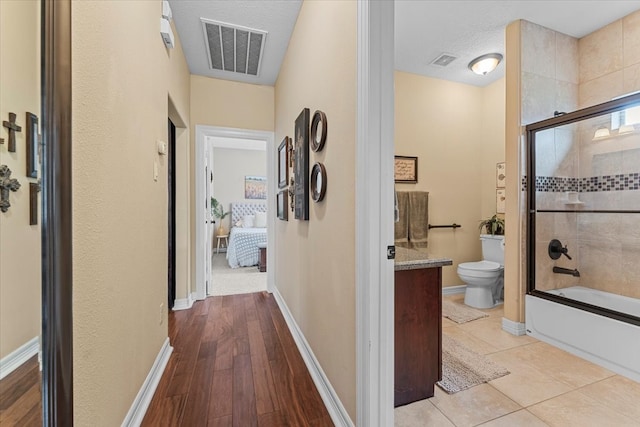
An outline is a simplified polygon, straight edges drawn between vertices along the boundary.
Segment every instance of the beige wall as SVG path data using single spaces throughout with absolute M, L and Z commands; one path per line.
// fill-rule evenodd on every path
M 40 117 L 40 3 L 36 1 L 20 2 L 0 1 L 0 121 L 8 120 L 9 111 L 17 114 L 16 123 L 22 127 L 22 132 L 16 134 L 16 152 L 8 152 L 8 133 L 5 127 L 0 128 L 0 137 L 6 141 L 0 147 L 0 164 L 8 166 L 12 172 L 11 177 L 17 179 L 22 186 L 18 191 L 10 193 L 11 208 L 5 213 L 0 212 L 0 359 L 40 334 L 41 284 L 41 260 L 40 225 L 29 225 L 29 208 L 30 194 L 29 183 L 38 180 L 26 177 L 26 111 Z M 38 213 L 38 223 L 43 220 Z
M 191 146 L 190 158 L 191 164 L 195 164 L 195 125 L 202 125 L 254 130 L 274 131 L 274 87 L 257 85 L 223 80 L 195 75 L 190 75 L 190 98 L 191 130 L 194 137 L 194 142 Z M 195 208 L 195 177 L 192 171 L 190 178 L 191 196 L 191 210 Z M 191 231 L 192 251 L 195 245 L 196 237 L 195 223 L 191 224 Z M 191 259 L 191 271 L 195 278 L 195 255 Z M 192 281 L 192 290 L 195 291 L 195 281 Z
M 640 10 L 639 10 L 596 31 L 580 39 L 579 44 L 579 63 L 580 71 L 579 76 L 580 88 L 579 99 L 581 108 L 611 100 L 612 98 L 640 90 Z
M 176 112 L 189 124 L 189 76 L 179 45 L 169 52 L 157 31 L 162 8 L 159 1 L 97 2 L 77 1 L 72 3 L 73 111 L 73 252 L 74 380 L 75 424 L 80 425 L 119 425 L 129 409 L 167 336 L 167 213 L 167 160 L 157 154 L 156 140 L 167 140 L 168 96 L 172 99 Z M 159 164 L 158 181 L 153 178 L 154 162 Z
M 303 2 L 301 10 L 275 87 L 276 123 L 276 141 L 292 135 L 295 120 L 303 108 L 308 107 L 312 114 L 317 109 L 326 112 L 329 132 L 324 150 L 318 153 L 310 152 L 310 163 L 323 162 L 327 171 L 328 181 L 327 192 L 323 202 L 315 204 L 311 201 L 309 221 L 294 220 L 291 211 L 288 222 L 277 221 L 275 250 L 276 274 L 275 283 L 352 420 L 356 419 L 355 246 L 355 198 L 353 192 L 355 184 L 356 74 L 356 2 Z
M 266 177 L 266 152 L 257 150 L 230 149 L 224 148 L 215 148 L 213 151 L 213 171 L 214 175 L 213 190 L 212 196 L 216 198 L 223 206 L 225 211 L 230 211 L 230 204 L 234 202 L 261 202 L 266 203 L 266 200 L 245 199 L 244 184 L 245 186 L 245 176 L 259 176 Z M 230 227 L 231 214 L 223 220 L 224 227 L 229 231 Z
M 480 188 L 481 200 L 480 219 L 488 218 L 496 213 L 496 164 L 505 160 L 505 79 L 503 78 L 483 88 L 483 98 L 481 108 L 481 137 L 482 147 L 480 155 L 481 165 Z
M 191 121 L 195 130 L 195 125 L 206 125 L 244 129 L 272 131 L 274 127 L 274 86 L 263 86 L 217 79 L 195 75 L 191 75 L 191 98 L 190 102 L 191 114 Z
M 495 179 L 496 163 L 504 161 L 504 79 L 483 88 L 396 71 L 395 76 L 395 151 L 397 155 L 418 156 L 418 184 L 396 184 L 397 191 L 429 191 L 429 223 L 434 224 L 462 224 L 462 229 L 434 229 L 429 232 L 428 252 L 434 255 L 451 257 L 455 265 L 443 269 L 443 287 L 463 284 L 456 272 L 457 265 L 462 262 L 475 261 L 482 259 L 478 225 L 480 220 L 495 215 Z
M 524 174 L 524 145 L 523 130 L 521 126 L 522 106 L 522 88 L 521 55 L 522 45 L 521 34 L 523 21 L 519 20 L 509 24 L 505 31 L 505 96 L 506 100 L 505 123 L 506 198 L 505 229 L 505 249 L 504 294 L 504 317 L 515 322 L 524 322 L 525 264 L 526 237 L 525 228 L 525 216 L 520 212 L 524 207 L 525 193 L 522 189 L 521 178 Z

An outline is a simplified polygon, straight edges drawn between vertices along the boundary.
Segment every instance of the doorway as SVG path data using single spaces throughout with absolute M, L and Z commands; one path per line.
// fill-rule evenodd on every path
M 196 290 L 195 297 L 199 300 L 206 298 L 208 292 L 207 284 L 211 262 L 211 252 L 214 245 L 213 231 L 207 225 L 207 220 L 211 214 L 208 201 L 210 187 L 206 185 L 209 181 L 207 174 L 210 158 L 208 154 L 211 138 L 223 138 L 252 143 L 259 141 L 264 141 L 266 153 L 266 175 L 267 197 L 265 201 L 267 208 L 267 241 L 269 246 L 273 245 L 275 237 L 275 190 L 276 184 L 274 136 L 272 132 L 218 127 L 202 125 L 196 125 L 196 147 L 195 166 L 196 200 L 205 200 L 202 204 L 196 203 L 195 217 L 196 225 Z M 271 251 L 267 249 L 267 290 L 271 292 L 274 279 L 274 264 Z M 228 204 L 224 210 L 231 209 Z M 238 200 L 229 201 L 230 203 Z
M 259 247 L 268 243 L 267 237 L 268 229 L 266 219 L 269 203 L 266 197 L 267 183 L 267 162 L 266 141 L 223 137 L 207 137 L 207 144 L 210 185 L 210 195 L 214 209 L 212 209 L 214 223 L 210 231 L 213 235 L 210 278 L 207 289 L 207 296 L 218 296 L 260 292 L 266 290 L 267 280 L 266 268 L 260 268 L 260 254 L 266 255 L 268 249 Z
M 176 255 L 175 251 L 176 239 L 176 235 L 175 231 L 176 225 L 176 215 L 175 196 L 176 198 L 175 156 L 176 128 L 171 119 L 168 119 L 168 145 L 167 150 L 168 160 L 168 230 L 168 308 L 172 310 L 176 297 Z

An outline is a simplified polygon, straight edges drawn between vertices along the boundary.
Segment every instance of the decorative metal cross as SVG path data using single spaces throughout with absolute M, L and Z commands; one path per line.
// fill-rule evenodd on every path
M 3 127 L 7 128 L 9 136 L 8 147 L 8 152 L 16 152 L 15 132 L 21 132 L 21 126 L 18 126 L 15 122 L 16 118 L 16 114 L 9 112 L 9 121 L 3 121 Z
M 9 192 L 11 191 L 16 192 L 21 186 L 17 179 L 11 179 L 11 170 L 5 165 L 0 165 L 0 211 L 7 212 L 11 205 L 9 201 Z

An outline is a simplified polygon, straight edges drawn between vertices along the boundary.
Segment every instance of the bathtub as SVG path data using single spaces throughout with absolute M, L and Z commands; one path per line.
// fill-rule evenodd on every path
M 640 383 L 640 326 L 607 317 L 531 295 L 526 295 L 526 330 L 527 334 L 613 371 Z M 550 291 L 548 292 L 593 305 L 640 317 L 640 300 L 578 286 Z

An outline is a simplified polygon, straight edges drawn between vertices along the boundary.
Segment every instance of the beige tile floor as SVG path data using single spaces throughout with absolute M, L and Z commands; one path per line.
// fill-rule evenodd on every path
M 490 316 L 461 325 L 443 318 L 443 334 L 448 334 L 475 351 L 485 355 L 496 363 L 507 368 L 511 374 L 451 395 L 435 386 L 435 397 L 395 409 L 395 427 L 419 426 L 448 427 L 456 426 L 519 427 L 555 426 L 560 427 L 605 427 L 640 426 L 640 384 L 528 336 L 516 337 L 502 330 L 501 325 L 504 310 L 500 307 L 484 311 Z M 444 297 L 462 303 L 463 294 Z

